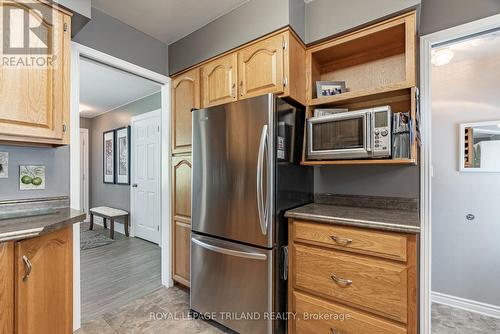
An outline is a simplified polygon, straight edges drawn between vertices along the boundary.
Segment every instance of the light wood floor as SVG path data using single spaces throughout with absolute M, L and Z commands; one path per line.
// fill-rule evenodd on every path
M 160 246 L 137 238 L 127 238 L 123 235 L 115 231 L 115 243 L 96 248 L 81 251 L 81 279 L 82 301 L 82 322 L 87 322 L 103 314 L 114 310 L 154 291 L 161 287 L 161 263 Z M 109 230 L 105 230 L 100 226 L 94 227 L 109 237 Z M 83 227 L 88 227 L 88 224 Z

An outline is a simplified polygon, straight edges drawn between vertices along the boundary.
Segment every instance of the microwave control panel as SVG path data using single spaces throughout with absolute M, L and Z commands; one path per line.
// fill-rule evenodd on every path
M 373 157 L 387 157 L 391 156 L 391 137 L 392 137 L 390 125 L 391 123 L 391 114 L 390 110 L 386 110 L 382 111 L 374 111 L 374 122 L 375 120 L 373 131 Z

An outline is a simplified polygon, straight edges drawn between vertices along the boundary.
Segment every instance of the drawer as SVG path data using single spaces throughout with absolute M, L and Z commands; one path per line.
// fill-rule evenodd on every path
M 298 244 L 293 244 L 292 254 L 294 271 L 293 277 L 294 287 L 318 294 L 331 299 L 346 303 L 395 320 L 405 323 L 407 322 L 407 281 L 408 271 L 405 265 L 385 260 L 372 258 L 360 255 Z
M 323 333 L 328 334 L 332 333 L 343 334 L 407 334 L 406 328 L 347 307 L 294 291 L 293 294 L 293 303 L 294 307 L 293 312 L 297 313 L 296 317 L 292 326 L 297 334 L 310 334 Z
M 370 255 L 406 262 L 407 258 L 407 239 L 405 235 L 391 232 L 385 232 L 323 224 L 318 224 L 298 221 L 294 223 L 293 238 L 299 241 L 308 242 Z

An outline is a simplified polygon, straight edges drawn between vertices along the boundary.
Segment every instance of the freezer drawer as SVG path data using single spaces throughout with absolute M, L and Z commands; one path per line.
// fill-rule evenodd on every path
M 218 239 L 192 234 L 191 243 L 191 309 L 206 316 L 215 317 L 214 320 L 237 332 L 253 334 L 272 333 L 273 322 L 266 315 L 272 314 L 274 301 L 273 296 L 274 267 L 275 251 L 256 248 Z

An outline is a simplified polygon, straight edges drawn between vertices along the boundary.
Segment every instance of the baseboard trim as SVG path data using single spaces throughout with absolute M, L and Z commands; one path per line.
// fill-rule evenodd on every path
M 500 319 L 500 307 L 493 305 L 479 302 L 463 298 L 458 297 L 436 292 L 431 292 L 431 302 L 441 304 L 468 311 L 484 315 L 486 316 Z
M 119 221 L 115 221 L 115 226 L 114 231 L 122 234 L 125 235 L 124 224 Z M 94 214 L 94 224 L 101 225 L 99 226 L 104 226 L 102 217 L 96 216 Z M 108 225 L 110 224 L 109 219 L 107 225 L 109 231 L 110 226 Z

